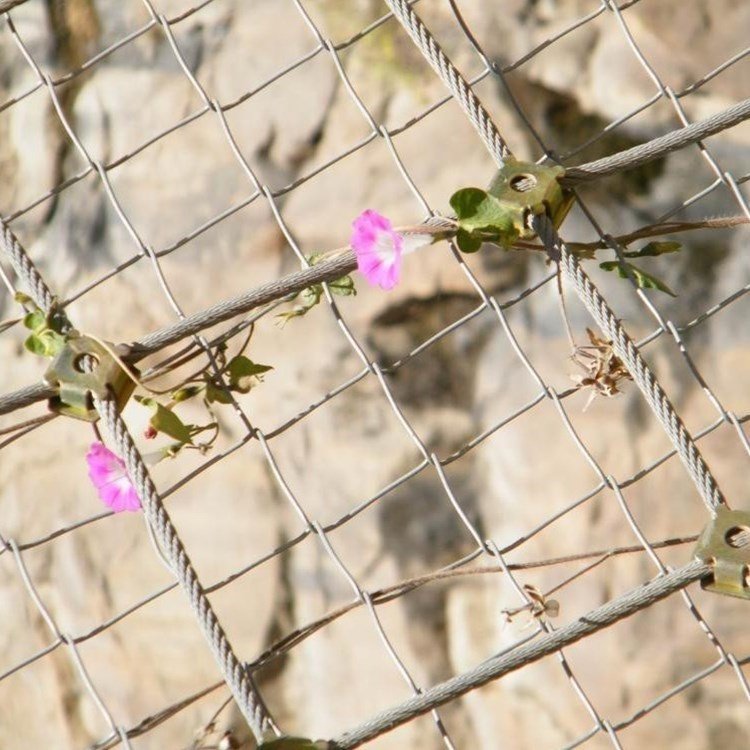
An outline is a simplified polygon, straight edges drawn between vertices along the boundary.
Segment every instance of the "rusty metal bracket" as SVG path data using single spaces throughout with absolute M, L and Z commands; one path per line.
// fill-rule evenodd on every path
M 700 582 L 702 587 L 707 590 L 722 594 L 746 599 L 750 599 L 750 587 L 748 583 L 750 568 L 750 512 L 736 511 L 720 506 L 715 516 L 702 532 L 694 552 L 695 557 L 711 565 L 713 574 Z
M 513 222 L 521 238 L 531 238 L 535 234 L 527 225 L 528 214 L 548 214 L 556 228 L 560 226 L 572 206 L 573 198 L 571 194 L 563 189 L 559 181 L 566 171 L 562 166 L 546 166 L 520 161 L 510 157 L 496 173 L 487 192 L 507 206 L 513 217 Z
M 110 353 L 100 343 L 89 337 L 70 331 L 65 346 L 53 361 L 44 376 L 45 383 L 58 388 L 58 394 L 48 401 L 50 410 L 65 415 L 91 422 L 98 421 L 99 415 L 93 407 L 91 394 L 103 398 L 109 393 L 114 394 L 118 409 L 122 409 L 135 388 L 135 384 Z M 83 367 L 87 359 L 94 367 L 89 371 Z

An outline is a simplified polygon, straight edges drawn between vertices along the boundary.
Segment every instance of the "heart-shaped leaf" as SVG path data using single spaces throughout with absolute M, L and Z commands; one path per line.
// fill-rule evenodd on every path
M 474 237 L 463 229 L 459 229 L 456 235 L 456 242 L 460 250 L 465 253 L 473 253 L 478 251 L 481 247 L 483 243 L 481 239 Z
M 226 369 L 226 374 L 228 375 L 231 389 L 242 393 L 246 393 L 253 387 L 263 374 L 273 369 L 274 367 L 256 363 L 243 355 L 238 355 L 229 362 Z
M 231 404 L 232 400 L 230 395 L 223 389 L 214 384 L 209 377 L 206 377 L 206 382 L 205 399 L 208 404 L 214 403 L 215 402 L 223 404 Z
M 507 247 L 513 243 L 518 236 L 518 231 L 514 222 L 514 212 L 494 196 L 478 188 L 465 188 L 453 193 L 450 203 L 457 216 L 459 227 L 457 242 L 462 252 L 474 252 L 479 249 L 482 241 L 492 241 Z
M 152 410 L 152 416 L 149 422 L 151 426 L 159 432 L 164 434 L 178 441 L 183 444 L 192 444 L 191 430 L 195 426 L 184 424 L 180 418 L 171 410 L 165 407 L 154 399 L 149 397 L 135 396 L 137 401 Z

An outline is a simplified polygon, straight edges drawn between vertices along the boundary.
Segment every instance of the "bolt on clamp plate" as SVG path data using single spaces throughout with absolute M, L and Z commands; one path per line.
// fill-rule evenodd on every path
M 119 411 L 123 408 L 135 388 L 134 382 L 105 348 L 96 341 L 84 335 L 69 335 L 66 344 L 45 373 L 44 379 L 47 384 L 58 388 L 58 394 L 48 401 L 50 410 L 65 415 L 91 422 L 97 421 L 100 417 L 93 407 L 92 394 L 104 399 L 110 393 L 114 395 Z M 87 360 L 94 363 L 91 371 L 84 371 L 84 365 Z
M 750 599 L 750 587 L 748 583 L 750 576 L 750 512 L 733 511 L 723 506 L 719 506 L 715 517 L 711 520 L 702 533 L 694 552 L 694 557 L 711 565 L 713 574 L 700 582 L 703 588 L 713 592 L 742 598 Z
M 521 238 L 531 238 L 535 234 L 527 225 L 527 215 L 548 213 L 555 227 L 559 227 L 570 209 L 573 201 L 572 195 L 563 190 L 558 180 L 566 172 L 562 166 L 545 166 L 519 161 L 509 156 L 495 175 L 487 192 L 499 200 L 509 208 L 514 216 L 513 222 Z

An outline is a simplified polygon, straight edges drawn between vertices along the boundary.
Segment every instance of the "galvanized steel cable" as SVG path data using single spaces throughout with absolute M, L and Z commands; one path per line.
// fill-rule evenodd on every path
M 551 222 L 543 216 L 534 216 L 531 225 L 543 241 L 549 256 L 560 268 L 607 337 L 612 340 L 615 349 L 644 395 L 647 402 L 663 426 L 711 513 L 724 500 L 716 482 L 692 438 L 661 387 L 618 320 L 581 266 L 557 235 Z M 499 134 L 490 117 L 476 97 L 467 98 L 463 79 L 413 10 L 402 0 L 386 0 L 392 11 L 433 66 L 472 122 L 484 124 L 478 130 L 498 166 L 502 166 L 503 160 L 512 154 Z M 593 162 L 593 174 L 600 176 L 641 163 L 638 159 L 649 160 L 694 141 L 745 119 L 750 115 L 750 99 L 725 111 L 725 118 L 717 116 L 701 123 L 686 136 L 684 128 L 640 147 L 640 155 L 632 149 L 610 158 L 607 164 Z M 579 179 L 588 172 L 578 170 Z M 495 143 L 501 143 L 504 148 L 498 149 Z
M 394 15 L 402 24 L 422 53 L 425 58 L 461 105 L 465 113 L 498 163 L 510 154 L 510 150 L 484 107 L 469 85 L 444 52 L 406 0 L 386 0 Z
M 297 293 L 312 285 L 334 280 L 357 268 L 353 253 L 345 253 L 340 256 L 255 288 L 244 294 L 202 310 L 148 335 L 131 345 L 131 353 L 123 357 L 131 364 L 146 356 L 212 326 L 290 294 Z M 698 122 L 614 155 L 577 167 L 569 168 L 561 181 L 568 186 L 607 176 L 624 169 L 633 168 L 698 141 L 750 117 L 750 99 L 703 121 Z M 0 220 L 2 246 L 35 302 L 45 309 L 52 297 L 38 272 L 5 223 Z M 0 396 L 0 415 L 54 396 L 54 389 L 42 384 Z M 486 118 L 477 116 L 477 130 L 498 164 L 511 153 L 485 113 Z M 439 49 L 421 24 L 418 38 L 425 37 L 434 51 Z M 481 105 L 476 98 L 470 100 L 465 97 L 468 115 Z M 443 53 L 438 56 L 445 70 L 450 70 L 448 61 Z M 444 81 L 463 81 L 455 70 L 455 76 L 445 75 Z M 456 82 L 457 90 L 457 97 L 464 91 L 463 86 Z
M 47 311 L 52 307 L 54 298 L 49 288 L 36 267 L 6 222 L 0 219 L 0 246 L 12 265 L 18 276 L 23 280 L 27 292 L 37 306 L 41 309 Z
M 256 739 L 260 742 L 268 727 L 268 716 L 247 672 L 235 654 L 203 589 L 178 534 L 160 498 L 146 466 L 132 439 L 112 397 L 102 399 L 92 394 L 93 403 L 120 457 L 125 464 L 127 473 L 137 492 L 146 520 L 174 574 L 184 591 L 225 680 Z M 16 272 L 24 281 L 38 307 L 48 314 L 54 304 L 54 297 L 35 265 L 5 223 L 0 220 L 0 238 L 2 247 Z M 34 386 L 18 392 L 18 403 L 32 403 L 47 386 Z
M 0 398 L 0 415 L 12 412 L 17 410 L 51 398 L 57 394 L 58 389 L 44 382 L 41 382 L 15 391 Z
M 624 329 L 616 316 L 573 254 L 569 251 L 546 214 L 531 217 L 531 225 L 550 255 L 554 258 L 586 307 L 601 329 L 611 340 L 614 351 L 627 368 L 644 397 L 666 432 L 710 512 L 714 513 L 717 506 L 725 502 L 717 483 L 700 453 L 696 444 L 655 376 L 640 354 L 635 344 Z
M 711 566 L 701 560 L 694 560 L 677 570 L 658 577 L 646 584 L 585 614 L 566 626 L 489 659 L 472 669 L 435 686 L 380 713 L 353 729 L 345 732 L 332 740 L 332 746 L 337 750 L 350 750 L 468 692 L 562 649 L 603 628 L 607 627 L 709 575 Z
M 568 168 L 561 182 L 570 186 L 597 179 L 622 171 L 634 168 L 700 141 L 746 120 L 750 117 L 750 97 L 704 120 L 699 121 L 623 151 L 594 161 L 582 166 Z
M 94 405 L 117 453 L 125 464 L 128 475 L 136 490 L 147 522 L 154 533 L 164 555 L 187 598 L 224 678 L 256 739 L 260 742 L 268 727 L 268 718 L 262 703 L 243 664 L 237 657 L 202 587 L 184 546 L 159 495 L 140 454 L 112 397 L 101 399 L 93 396 Z
M 354 270 L 357 264 L 353 251 L 349 250 L 338 257 L 320 263 L 255 288 L 244 294 L 188 316 L 162 329 L 144 337 L 131 346 L 131 352 L 125 357 L 130 363 L 209 327 L 289 295 L 300 292 L 313 285 L 336 280 Z

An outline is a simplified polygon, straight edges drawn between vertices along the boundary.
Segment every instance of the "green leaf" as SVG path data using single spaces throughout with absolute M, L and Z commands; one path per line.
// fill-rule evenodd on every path
M 185 425 L 179 417 L 172 411 L 168 409 L 154 399 L 149 397 L 135 396 L 138 402 L 151 409 L 153 413 L 150 422 L 151 426 L 158 431 L 184 444 L 187 443 L 192 444 L 191 430 L 194 429 L 194 425 Z
M 26 314 L 23 319 L 23 325 L 28 329 L 35 332 L 40 330 L 46 328 L 47 324 L 46 317 L 43 311 L 39 309 L 33 311 Z
M 171 392 L 170 395 L 171 400 L 177 402 L 181 402 L 194 397 L 204 389 L 204 385 L 193 385 L 189 386 L 184 386 Z
M 27 350 L 37 355 L 53 358 L 62 350 L 66 343 L 66 339 L 55 331 L 43 327 L 42 329 L 34 332 L 25 340 L 24 345 Z
M 35 334 L 31 334 L 24 342 L 25 348 L 32 353 L 41 356 L 48 356 L 47 346 L 41 337 Z
M 319 303 L 323 294 L 323 288 L 321 284 L 316 284 L 302 290 L 300 294 L 300 298 L 304 306 L 309 309 Z
M 351 275 L 348 275 L 328 283 L 331 293 L 338 296 L 355 296 L 357 293 L 354 281 Z
M 654 257 L 665 254 L 676 252 L 682 249 L 682 244 L 675 241 L 654 241 L 650 242 L 638 251 L 629 251 L 624 253 L 624 256 L 629 258 L 642 257 Z
M 224 390 L 216 385 L 207 377 L 206 382 L 205 399 L 208 404 L 214 403 L 215 402 L 223 404 L 232 404 L 231 396 Z
M 265 373 L 273 369 L 274 367 L 256 363 L 243 355 L 240 355 L 233 358 L 227 365 L 226 372 L 229 378 L 231 389 L 243 393 L 247 393 L 255 384 L 255 380 L 261 380 L 261 376 Z
M 29 303 L 26 309 L 32 308 L 22 317 L 23 325 L 33 333 L 25 340 L 24 345 L 27 350 L 40 356 L 55 357 L 65 346 L 67 339 L 63 332 L 63 327 L 67 322 L 63 314 L 58 311 L 51 310 L 49 314 L 40 309 L 24 295 L 16 295 L 16 299 Z
M 514 222 L 513 211 L 506 206 L 494 196 L 479 188 L 464 188 L 454 193 L 449 201 L 457 216 L 459 227 L 458 246 L 465 252 L 475 252 L 483 240 L 495 242 L 507 247 L 519 236 Z M 468 236 L 459 236 L 462 229 Z
M 641 288 L 647 288 L 656 289 L 675 297 L 677 296 L 663 281 L 630 263 L 618 261 L 607 261 L 599 264 L 603 271 L 616 271 L 620 278 L 628 278 L 628 269 L 635 280 L 637 285 Z
M 467 220 L 477 215 L 483 202 L 489 197 L 487 192 L 481 189 L 468 187 L 461 189 L 453 193 L 449 201 L 459 221 Z
M 456 236 L 456 242 L 460 250 L 465 253 L 473 253 L 478 251 L 481 247 L 483 243 L 481 239 L 474 237 L 463 229 L 459 229 Z
M 465 188 L 454 193 L 450 200 L 451 205 L 456 213 L 460 226 L 467 231 L 484 230 L 497 235 L 502 238 L 517 235 L 517 231 L 514 225 L 512 211 L 494 196 L 479 188 Z

